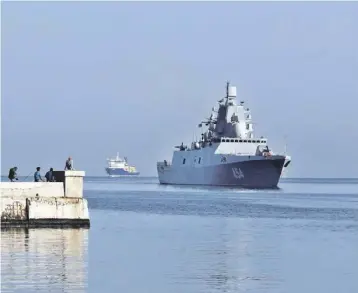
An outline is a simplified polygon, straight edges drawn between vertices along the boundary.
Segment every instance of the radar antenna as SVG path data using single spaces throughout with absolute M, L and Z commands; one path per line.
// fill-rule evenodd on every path
M 226 106 L 228 104 L 229 96 L 229 91 L 230 83 L 231 82 L 227 81 L 226 86 Z
M 226 99 L 226 103 L 227 103 L 229 96 L 229 91 L 230 83 L 231 82 L 227 81 L 226 86 L 226 96 L 218 101 L 219 105 L 221 103 Z M 212 110 L 214 111 L 214 107 Z

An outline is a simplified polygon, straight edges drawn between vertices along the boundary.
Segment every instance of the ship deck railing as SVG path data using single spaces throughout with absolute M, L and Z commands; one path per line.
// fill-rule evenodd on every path
M 157 166 L 171 166 L 172 165 L 171 162 L 165 161 L 160 161 L 162 162 L 157 162 Z

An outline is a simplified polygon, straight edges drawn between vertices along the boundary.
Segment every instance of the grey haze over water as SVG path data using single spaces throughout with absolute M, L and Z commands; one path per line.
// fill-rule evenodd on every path
M 118 151 L 136 165 L 143 175 L 155 175 L 156 160 L 170 157 L 174 145 L 191 140 L 197 125 L 224 94 L 226 79 L 238 87 L 238 99 L 246 100 L 256 123 L 256 134 L 266 136 L 275 151 L 284 151 L 284 135 L 287 135 L 288 150 L 293 159 L 289 172 L 291 177 L 358 177 L 358 153 L 354 148 L 358 141 L 358 98 L 358 2 L 335 3 L 281 2 L 272 3 L 216 2 L 205 3 L 175 2 L 104 2 L 4 2 L 2 6 L 1 22 L 2 36 L 2 90 L 2 138 L 1 142 L 2 174 L 6 174 L 10 167 L 17 165 L 21 175 L 27 175 L 37 166 L 63 168 L 65 158 L 72 154 L 76 168 L 86 170 L 89 175 L 104 175 L 105 159 Z

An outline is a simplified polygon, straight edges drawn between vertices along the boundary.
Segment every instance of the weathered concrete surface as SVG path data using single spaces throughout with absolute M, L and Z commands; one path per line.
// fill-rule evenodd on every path
M 4 228 L 11 226 L 12 227 L 78 227 L 89 227 L 90 224 L 87 199 L 81 198 L 69 198 L 63 197 L 59 198 L 41 197 L 32 197 L 28 198 L 18 197 L 1 197 L 1 204 L 0 208 L 1 212 L 1 227 Z
M 83 198 L 83 177 L 85 173 L 82 171 L 56 171 L 55 176 L 57 181 L 61 182 L 0 182 L 1 201 L 0 205 L 1 221 L 1 227 L 47 227 L 89 227 L 90 224 L 87 200 Z
M 83 171 L 77 171 L 72 170 L 68 171 L 54 171 L 53 174 L 55 177 L 57 182 L 63 182 L 64 188 L 65 197 L 74 197 L 76 198 L 83 197 L 83 177 L 85 177 L 85 172 Z
M 62 197 L 65 195 L 63 185 L 63 183 L 59 182 L 1 182 L 0 187 L 1 197 L 34 197 L 37 195 L 41 197 Z
M 22 197 L 2 197 L 1 200 L 0 205 L 1 217 L 1 221 L 17 220 L 18 221 L 26 220 L 27 219 L 26 198 Z
M 89 215 L 88 211 L 87 200 L 82 198 L 29 198 L 28 201 L 29 219 L 89 219 Z

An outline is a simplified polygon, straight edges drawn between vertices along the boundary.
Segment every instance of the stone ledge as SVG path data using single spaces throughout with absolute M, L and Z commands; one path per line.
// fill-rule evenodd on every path
M 43 197 L 63 197 L 65 194 L 63 183 L 59 182 L 1 182 L 0 187 L 0 192 L 1 197 L 15 197 L 13 198 L 22 197 L 35 197 L 38 193 L 38 196 Z
M 56 226 L 67 227 L 89 227 L 89 213 L 87 200 L 83 198 L 70 198 L 62 197 L 58 198 L 34 197 L 24 198 L 20 197 L 1 197 L 1 226 L 8 227 L 51 227 Z
M 83 178 L 86 172 L 82 171 L 69 170 L 71 171 L 53 171 L 54 175 L 57 182 L 8 182 L 0 184 L 0 190 L 1 194 L 0 199 L 1 227 L 63 227 L 89 227 L 89 213 L 87 200 L 83 198 Z
M 65 172 L 65 176 L 68 177 L 85 177 L 85 171 L 69 170 L 65 170 L 67 171 L 63 171 Z
M 89 217 L 87 200 L 83 198 L 69 198 L 65 197 L 57 198 L 49 198 L 33 197 L 27 199 L 28 218 L 29 220 L 38 219 L 44 219 L 48 218 L 59 219 L 88 219 Z
M 1 230 L 13 228 L 90 228 L 90 219 L 55 219 L 49 218 L 47 219 L 41 219 L 19 220 L 1 220 Z
M 54 170 L 53 173 L 56 178 L 56 175 L 62 177 L 85 177 L 85 171 L 69 170 Z

